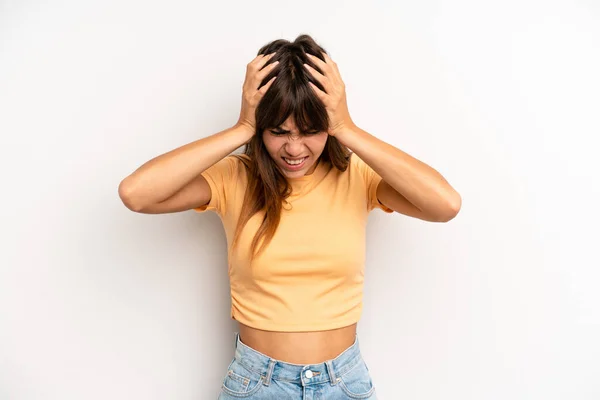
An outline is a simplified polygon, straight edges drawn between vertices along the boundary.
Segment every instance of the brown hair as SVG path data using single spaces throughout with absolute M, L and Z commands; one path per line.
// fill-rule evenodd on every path
M 250 219 L 258 212 L 264 210 L 265 214 L 263 220 L 252 241 L 250 255 L 252 259 L 262 252 L 272 239 L 279 225 L 283 201 L 291 194 L 292 188 L 267 151 L 262 138 L 262 133 L 265 129 L 281 126 L 291 114 L 300 133 L 314 130 L 327 131 L 329 127 L 328 115 L 324 104 L 315 94 L 310 86 L 309 81 L 324 91 L 323 87 L 306 69 L 303 64 L 309 64 L 318 71 L 323 72 L 308 58 L 307 53 L 314 55 L 325 61 L 323 54 L 327 52 L 310 36 L 303 33 L 292 42 L 282 39 L 275 40 L 265 45 L 259 50 L 257 55 L 276 52 L 267 65 L 278 60 L 280 64 L 262 80 L 259 88 L 268 82 L 273 76 L 277 77 L 256 108 L 256 132 L 245 148 L 244 153 L 247 157 L 237 155 L 246 167 L 248 184 L 234 236 L 232 247 L 236 245 L 243 228 Z M 327 142 L 319 160 L 345 172 L 349 162 L 350 151 L 334 137 L 328 135 Z M 262 245 L 257 252 L 258 244 L 262 239 Z

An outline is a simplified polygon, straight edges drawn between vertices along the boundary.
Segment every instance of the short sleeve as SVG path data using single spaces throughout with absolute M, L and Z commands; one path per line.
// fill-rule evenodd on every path
M 229 203 L 233 200 L 233 196 L 237 182 L 239 165 L 240 161 L 235 155 L 229 155 L 220 160 L 204 171 L 201 174 L 206 180 L 211 190 L 211 200 L 206 204 L 192 209 L 197 212 L 213 211 L 220 215 L 226 214 Z
M 367 200 L 367 207 L 368 211 L 372 211 L 373 209 L 378 208 L 387 213 L 393 213 L 393 210 L 382 204 L 377 197 L 377 188 L 382 179 L 382 177 L 366 163 L 354 152 L 351 157 L 351 163 L 357 170 L 361 176 L 365 184 Z

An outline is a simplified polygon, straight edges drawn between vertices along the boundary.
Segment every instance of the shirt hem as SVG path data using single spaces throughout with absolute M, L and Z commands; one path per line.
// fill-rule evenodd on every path
M 308 324 L 283 323 L 265 320 L 259 321 L 248 321 L 243 318 L 240 318 L 239 314 L 234 312 L 230 315 L 232 319 L 237 321 L 252 328 L 269 331 L 292 332 L 307 332 L 331 330 L 345 327 L 357 323 L 360 319 L 360 315 L 344 319 L 343 320 L 331 321 L 330 320 L 317 323 L 312 322 Z

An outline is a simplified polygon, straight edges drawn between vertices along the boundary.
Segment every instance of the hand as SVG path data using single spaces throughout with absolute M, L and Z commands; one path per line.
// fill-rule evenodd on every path
M 273 82 L 276 78 L 275 76 L 268 81 L 259 91 L 258 88 L 262 81 L 275 67 L 279 62 L 278 60 L 270 64 L 266 67 L 264 67 L 267 62 L 275 53 L 272 53 L 267 55 L 263 54 L 259 55 L 247 65 L 245 80 L 243 85 L 242 102 L 240 116 L 236 125 L 246 128 L 253 136 L 256 128 L 255 115 L 255 111 L 258 104 Z
M 326 63 L 316 56 L 307 53 L 310 59 L 324 74 L 319 73 L 316 69 L 307 64 L 303 64 L 311 74 L 324 88 L 325 92 L 321 90 L 313 83 L 309 82 L 319 99 L 325 104 L 329 118 L 329 125 L 328 134 L 334 136 L 343 130 L 355 126 L 349 114 L 346 98 L 345 85 L 342 79 L 337 64 L 325 53 L 323 53 Z

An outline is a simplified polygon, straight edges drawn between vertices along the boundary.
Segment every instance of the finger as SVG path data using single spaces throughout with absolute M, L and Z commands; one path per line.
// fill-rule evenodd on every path
M 279 61 L 274 61 L 263 68 L 258 72 L 255 75 L 256 79 L 258 82 L 262 82 L 265 77 L 279 64 Z
M 319 99 L 325 103 L 326 103 L 327 98 L 327 94 L 321 90 L 314 84 L 311 82 L 309 82 L 309 84 L 315 92 L 315 93 Z
M 253 74 L 251 78 L 251 82 L 252 86 L 255 90 L 259 88 L 261 84 L 268 75 L 272 73 L 274 68 L 278 65 L 278 61 L 276 61 L 264 67 L 261 71 L 260 71 L 253 73 Z
M 276 53 L 274 52 L 270 54 L 260 54 L 254 59 L 249 63 L 247 65 L 244 84 L 250 83 L 256 90 L 260 81 L 257 82 L 255 78 L 256 73 L 264 66 L 264 64 Z
M 257 70 L 261 70 L 265 65 L 276 53 L 277 52 L 273 52 L 273 53 L 263 55 L 263 57 L 256 60 L 255 64 L 254 65 L 256 66 Z
M 326 53 L 324 53 L 324 56 L 326 60 L 327 65 L 329 65 L 330 66 L 332 71 L 334 74 L 338 79 L 340 81 L 342 80 L 337 63 L 332 60 L 330 56 Z
M 261 97 L 267 92 L 274 81 L 274 80 L 278 77 L 274 76 L 258 91 L 260 97 Z
M 323 71 L 324 75 L 327 76 L 330 69 L 330 66 L 325 62 L 318 57 L 313 55 L 309 53 L 306 53 L 309 58 L 317 67 Z
M 252 61 L 253 62 L 255 62 L 264 58 L 270 56 L 274 55 L 276 52 L 271 52 L 273 53 L 261 53 L 256 56 Z
M 323 53 L 324 57 L 326 61 L 326 65 L 330 67 L 330 73 L 327 77 L 333 82 L 335 82 L 339 84 L 343 84 L 343 80 L 339 71 L 339 69 L 337 63 L 332 60 L 330 56 L 326 53 Z
M 334 65 L 336 64 L 327 53 L 323 53 L 326 63 L 333 66 Z
M 259 54 L 247 64 L 247 68 L 250 68 L 254 66 L 262 60 L 266 55 L 267 54 Z
M 304 64 L 305 68 L 309 71 L 316 81 L 317 80 L 324 87 L 327 92 L 329 92 L 328 87 L 329 87 L 329 83 L 327 77 L 318 72 L 316 69 L 311 66 L 307 64 Z

